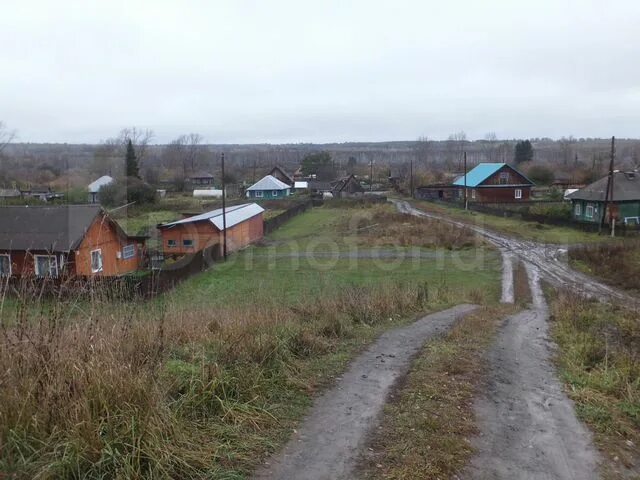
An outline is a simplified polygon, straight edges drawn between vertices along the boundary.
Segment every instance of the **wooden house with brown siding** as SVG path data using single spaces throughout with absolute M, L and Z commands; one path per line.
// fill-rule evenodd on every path
M 162 249 L 165 257 L 176 257 L 196 253 L 211 247 L 218 249 L 218 253 L 222 255 L 223 235 L 225 222 L 223 222 L 222 209 L 217 209 L 212 211 L 168 223 L 158 225 L 162 240 Z M 227 252 L 229 253 L 240 249 L 263 238 L 264 226 L 263 215 L 264 209 L 255 203 L 235 205 L 226 208 Z
M 463 198 L 465 187 L 467 190 L 467 197 L 470 202 L 493 203 L 514 203 L 530 200 L 532 188 L 535 184 L 523 174 L 511 166 L 505 163 L 480 163 L 466 174 L 466 181 L 464 175 L 454 181 L 453 185 L 458 188 L 458 195 L 459 199 Z
M 65 206 L 22 206 L 0 207 L 0 276 L 25 276 L 29 275 L 58 277 L 63 276 L 118 276 L 138 270 L 142 264 L 146 237 L 128 236 L 117 223 L 98 206 L 92 205 L 69 205 Z

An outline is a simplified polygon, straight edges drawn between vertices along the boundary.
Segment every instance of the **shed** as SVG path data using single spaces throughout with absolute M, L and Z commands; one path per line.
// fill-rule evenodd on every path
M 89 184 L 87 188 L 88 192 L 88 202 L 94 204 L 99 203 L 99 197 L 98 199 L 100 189 L 107 185 L 111 184 L 114 180 L 110 175 L 104 175 L 96 180 Z
M 288 174 L 279 166 L 275 166 L 268 174 L 276 178 L 282 182 L 292 187 L 294 186 L 294 181 L 292 177 Z
M 225 223 L 222 208 L 192 216 L 176 221 L 158 225 L 162 240 L 162 246 L 165 257 L 175 257 L 195 253 L 212 247 L 221 255 Z M 263 215 L 264 209 L 255 203 L 248 203 L 227 207 L 225 214 L 227 237 L 227 252 L 233 252 L 259 240 L 263 237 L 264 226 Z
M 246 194 L 248 198 L 257 199 L 279 199 L 288 197 L 291 193 L 291 186 L 279 180 L 273 176 L 267 175 L 246 190 Z
M 195 189 L 193 192 L 193 196 L 195 197 L 214 198 L 222 198 L 223 192 L 221 189 Z
M 214 177 L 211 173 L 201 171 L 194 174 L 189 178 L 189 183 L 193 186 L 214 186 Z

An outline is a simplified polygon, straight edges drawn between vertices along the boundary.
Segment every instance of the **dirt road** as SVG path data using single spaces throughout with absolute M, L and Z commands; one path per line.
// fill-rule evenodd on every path
M 475 309 L 473 305 L 461 305 L 451 309 L 429 315 L 408 326 L 385 333 L 377 341 L 355 360 L 336 385 L 316 400 L 310 414 L 281 453 L 269 460 L 267 465 L 257 472 L 255 479 L 306 480 L 335 480 L 352 478 L 351 473 L 369 431 L 376 422 L 390 391 L 397 380 L 406 374 L 414 357 L 421 349 L 425 342 L 447 331 L 459 318 Z
M 506 319 L 489 354 L 489 372 L 486 390 L 476 401 L 474 407 L 481 435 L 473 441 L 477 454 L 461 479 L 494 480 L 530 479 L 589 480 L 598 478 L 598 455 L 591 442 L 591 435 L 577 419 L 571 402 L 557 378 L 551 359 L 552 352 L 548 331 L 548 310 L 540 285 L 537 268 L 527 263 L 527 268 L 533 299 L 533 307 Z
M 599 456 L 592 443 L 590 434 L 576 417 L 573 404 L 564 392 L 551 361 L 553 344 L 548 333 L 548 308 L 541 287 L 541 277 L 552 284 L 574 288 L 597 298 L 625 300 L 627 295 L 571 270 L 561 258 L 561 248 L 512 239 L 478 227 L 423 212 L 402 201 L 396 201 L 399 211 L 415 215 L 436 218 L 474 230 L 496 245 L 503 254 L 503 285 L 502 302 L 513 300 L 513 286 L 509 287 L 513 258 L 524 260 L 533 302 L 532 308 L 506 319 L 489 354 L 489 370 L 486 391 L 475 401 L 474 408 L 481 434 L 473 442 L 477 453 L 460 478 L 478 480 L 590 480 L 599 478 L 598 471 Z
M 498 247 L 504 253 L 511 254 L 537 267 L 543 279 L 555 287 L 568 287 L 587 296 L 607 301 L 616 300 L 631 306 L 640 306 L 638 300 L 627 294 L 609 286 L 573 269 L 568 265 L 567 252 L 567 247 L 553 244 L 543 244 L 531 241 L 512 238 L 478 226 L 458 221 L 442 215 L 437 215 L 415 208 L 405 201 L 399 200 L 392 200 L 399 211 L 418 216 L 438 219 L 476 232 Z

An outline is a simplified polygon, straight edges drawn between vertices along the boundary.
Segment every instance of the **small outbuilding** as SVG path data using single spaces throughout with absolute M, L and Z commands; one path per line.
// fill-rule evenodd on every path
M 197 198 L 222 198 L 223 192 L 221 189 L 195 189 L 193 192 L 193 196 Z
M 351 174 L 332 182 L 332 191 L 333 197 L 337 198 L 357 196 L 364 193 L 364 189 L 359 182 L 355 176 L 356 175 Z
M 194 187 L 198 186 L 203 187 L 212 187 L 214 184 L 214 176 L 207 172 L 198 172 L 189 177 L 189 183 Z
M 246 194 L 247 198 L 256 199 L 280 199 L 288 197 L 291 193 L 291 186 L 279 180 L 275 177 L 271 175 L 267 175 L 246 190 Z
M 226 225 L 227 239 L 227 252 L 236 251 L 258 241 L 263 237 L 264 227 L 263 215 L 264 209 L 255 203 L 249 203 L 227 207 L 224 218 L 222 209 L 218 209 L 172 222 L 161 224 L 157 226 L 162 239 L 162 249 L 165 257 L 176 257 L 196 253 L 212 247 L 217 256 L 221 256 L 223 247 L 223 234 Z
M 88 199 L 89 203 L 94 204 L 99 203 L 99 193 L 100 189 L 112 183 L 113 183 L 114 179 L 108 175 L 104 175 L 88 185 Z
M 292 187 L 294 186 L 294 181 L 292 177 L 288 174 L 279 166 L 275 166 L 268 174 L 276 178 L 282 182 Z

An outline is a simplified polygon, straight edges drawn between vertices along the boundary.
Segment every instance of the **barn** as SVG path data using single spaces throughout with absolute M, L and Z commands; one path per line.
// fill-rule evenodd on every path
M 62 276 L 118 276 L 138 270 L 142 263 L 146 237 L 127 235 L 118 224 L 105 213 L 98 205 L 65 205 L 61 206 L 20 206 L 0 207 L 0 276 L 26 276 L 30 275 L 55 277 Z
M 467 190 L 467 198 L 470 202 L 493 203 L 506 203 L 528 201 L 531 196 L 531 189 L 535 184 L 523 174 L 511 166 L 505 163 L 481 163 L 466 174 L 466 182 L 464 174 L 454 181 L 453 185 L 458 188 L 458 195 L 459 199 L 463 198 L 465 186 Z
M 212 211 L 163 224 L 157 226 L 162 239 L 162 249 L 165 257 L 177 257 L 196 253 L 209 248 L 214 248 L 220 256 L 222 252 L 224 225 L 222 209 L 217 209 Z M 226 208 L 227 253 L 231 253 L 259 240 L 263 237 L 264 226 L 263 215 L 264 209 L 255 203 L 249 203 Z

